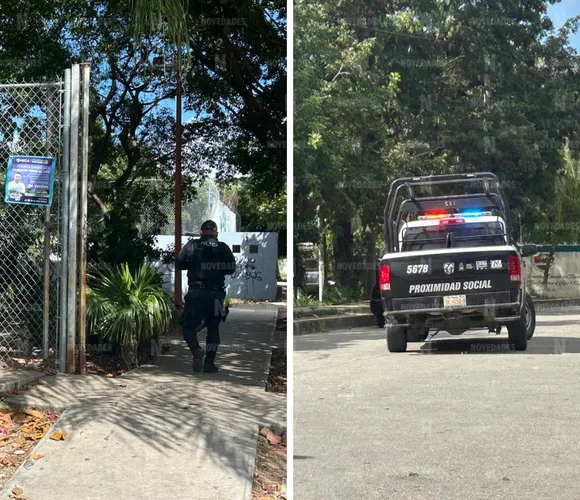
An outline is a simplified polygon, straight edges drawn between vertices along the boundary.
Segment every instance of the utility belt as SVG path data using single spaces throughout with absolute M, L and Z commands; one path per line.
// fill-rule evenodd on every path
M 189 283 L 188 286 L 191 289 L 202 289 L 220 291 L 224 291 L 226 286 L 222 285 L 212 285 L 207 283 L 199 282 L 192 282 L 194 283 Z

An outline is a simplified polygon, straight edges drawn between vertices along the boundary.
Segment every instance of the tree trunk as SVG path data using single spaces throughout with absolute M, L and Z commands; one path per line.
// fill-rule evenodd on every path
M 302 257 L 297 243 L 295 239 L 293 243 L 294 247 L 294 298 L 296 299 L 298 296 L 298 291 L 300 290 L 304 291 L 305 287 L 305 270 L 303 264 Z
M 365 264 L 364 268 L 365 280 L 364 279 L 365 287 L 365 299 L 371 296 L 374 284 L 375 284 L 376 266 L 377 257 L 375 248 L 376 246 L 376 236 L 370 227 L 368 225 L 365 232 Z
M 336 280 L 339 285 L 350 287 L 354 286 L 352 268 L 352 257 L 353 241 L 352 226 L 350 218 L 350 214 L 345 213 L 341 214 L 337 214 L 334 233 L 333 244 L 333 249 L 335 272 Z
M 137 365 L 138 351 L 138 347 L 137 343 L 133 341 L 133 342 L 128 343 L 121 346 L 121 354 L 124 361 L 129 371 Z
M 548 288 L 549 272 L 554 261 L 555 250 L 556 246 L 554 242 L 552 244 L 546 267 L 544 271 L 543 282 L 543 289 L 546 294 L 548 290 Z

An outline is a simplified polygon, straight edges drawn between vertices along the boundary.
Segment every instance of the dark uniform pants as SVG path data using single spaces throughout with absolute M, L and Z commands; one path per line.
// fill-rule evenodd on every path
M 207 289 L 190 289 L 186 295 L 184 308 L 180 323 L 183 329 L 183 336 L 193 355 L 200 346 L 197 336 L 196 331 L 203 321 L 207 327 L 206 348 L 206 363 L 213 363 L 220 343 L 219 326 L 222 316 L 225 292 Z

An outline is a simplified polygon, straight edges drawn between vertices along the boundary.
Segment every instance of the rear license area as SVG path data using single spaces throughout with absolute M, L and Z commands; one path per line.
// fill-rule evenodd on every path
M 483 307 L 492 307 L 498 305 L 512 303 L 518 301 L 517 291 L 506 291 L 471 293 L 459 296 L 465 297 L 465 305 L 450 305 L 461 303 L 463 299 L 449 299 L 450 295 L 444 296 L 430 296 L 414 297 L 396 298 L 392 299 L 392 311 L 399 311 L 420 310 L 427 311 L 430 309 L 444 309 L 458 307 L 472 307 L 476 308 Z
M 463 307 L 467 306 L 466 295 L 451 295 L 449 296 L 445 296 L 443 297 L 444 305 L 445 308 L 458 307 Z

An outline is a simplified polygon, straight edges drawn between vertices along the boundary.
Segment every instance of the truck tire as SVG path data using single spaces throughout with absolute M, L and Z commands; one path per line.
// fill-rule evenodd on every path
M 407 345 L 407 335 L 406 328 L 401 326 L 391 326 L 387 331 L 387 344 L 389 352 L 405 352 Z
M 536 313 L 534 304 L 532 298 L 529 294 L 526 294 L 526 299 L 524 305 L 525 310 L 526 308 L 526 323 L 527 339 L 529 340 L 532 338 L 535 331 L 536 323 Z
M 515 351 L 525 351 L 527 348 L 527 342 L 528 340 L 526 326 L 526 319 L 525 314 L 526 313 L 522 312 L 522 317 L 518 320 L 507 324 L 509 342 L 510 346 L 512 346 Z

